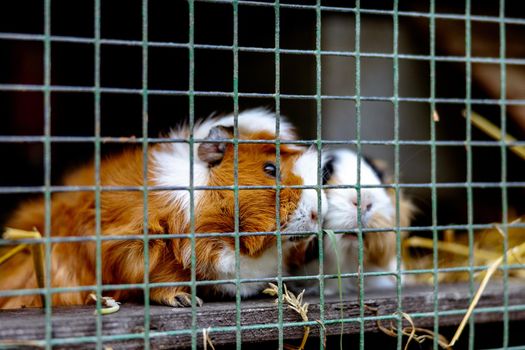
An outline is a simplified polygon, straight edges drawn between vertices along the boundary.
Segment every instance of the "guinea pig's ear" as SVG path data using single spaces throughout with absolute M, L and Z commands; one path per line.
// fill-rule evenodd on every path
M 387 162 L 380 159 L 374 159 L 363 155 L 363 159 L 370 165 L 372 169 L 378 177 L 383 183 L 391 182 L 390 176 L 389 172 L 388 174 L 389 168 Z
M 331 178 L 334 172 L 334 166 L 335 158 L 331 155 L 326 157 L 323 161 L 323 165 L 322 172 L 323 170 L 322 177 L 322 181 L 323 185 L 326 185 L 327 183 Z
M 222 161 L 227 146 L 227 142 L 218 142 L 208 143 L 204 142 L 199 145 L 198 150 L 198 156 L 202 161 L 206 162 L 211 166 L 216 165 Z M 225 141 L 231 139 L 233 134 L 233 127 L 215 126 L 210 129 L 209 135 L 204 139 L 214 141 L 219 141 L 223 140 Z

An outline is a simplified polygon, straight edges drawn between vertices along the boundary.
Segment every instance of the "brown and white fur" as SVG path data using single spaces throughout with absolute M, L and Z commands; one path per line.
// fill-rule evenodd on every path
M 155 234 L 177 234 L 190 232 L 190 196 L 188 190 L 150 190 L 148 194 L 149 278 L 150 283 L 189 281 L 191 268 L 191 244 L 189 238 L 155 239 Z M 231 279 L 235 276 L 234 237 L 217 236 L 199 238 L 199 233 L 221 233 L 234 232 L 235 213 L 234 194 L 232 190 L 194 190 L 195 255 L 197 280 Z M 239 217 L 239 230 L 243 232 L 274 231 L 278 224 L 283 231 L 317 230 L 318 200 L 302 189 L 284 188 L 280 190 L 280 223 L 275 223 L 276 191 L 272 189 L 240 189 L 238 193 Z M 228 141 L 232 136 L 233 116 L 211 118 L 194 126 L 194 138 L 218 142 L 204 142 L 194 146 L 194 186 L 234 186 L 234 147 Z M 96 286 L 96 244 L 92 241 L 81 242 L 53 243 L 51 261 L 51 287 Z M 95 193 L 89 191 L 54 193 L 51 199 L 51 237 L 94 236 L 96 231 Z M 101 191 L 100 222 L 102 236 L 142 235 L 144 231 L 144 209 L 142 191 Z M 107 284 L 131 284 L 144 282 L 144 245 L 142 239 L 134 240 L 124 238 L 102 241 L 102 283 Z M 147 186 L 161 186 L 186 187 L 190 185 L 190 149 L 188 143 L 165 143 L 150 146 L 148 154 Z M 275 179 L 268 164 L 275 164 L 276 148 L 274 144 L 238 144 L 238 185 L 275 186 Z M 241 277 L 268 277 L 276 275 L 277 257 L 275 235 L 240 236 Z M 103 160 L 100 170 L 101 186 L 144 186 L 142 148 L 134 148 Z M 292 146 L 280 145 L 281 185 L 303 185 L 311 170 L 304 163 L 317 162 L 314 154 Z M 36 288 L 36 281 L 30 254 L 23 252 L 16 255 L 0 267 L 0 290 Z M 258 109 L 241 113 L 238 120 L 239 138 L 245 140 L 275 140 L 275 116 L 264 110 Z M 34 227 L 44 233 L 44 200 L 41 198 L 22 204 L 8 220 L 5 226 L 28 230 Z M 189 286 L 151 288 L 149 298 L 158 303 L 173 306 L 190 306 Z M 94 165 L 90 164 L 71 173 L 65 178 L 64 186 L 93 186 L 95 179 Z M 0 308 L 12 308 L 24 306 L 42 306 L 37 295 L 0 297 Z M 85 303 L 89 292 L 53 293 L 52 305 L 76 305 Z M 106 294 L 120 301 L 139 299 L 143 296 L 142 290 L 118 290 Z M 288 122 L 282 120 L 280 136 L 284 140 L 295 139 L 294 130 Z M 242 284 L 241 295 L 248 296 L 257 293 L 262 284 Z M 235 294 L 235 288 L 227 284 L 212 286 L 213 292 L 230 295 Z M 174 138 L 186 139 L 190 136 L 187 127 L 182 127 L 169 135 Z M 283 251 L 285 255 L 293 243 L 287 238 L 283 238 Z
M 363 262 L 364 272 L 385 272 L 396 271 L 396 222 L 395 193 L 393 189 L 361 187 L 360 209 L 357 205 L 357 190 L 353 188 L 329 188 L 325 189 L 328 202 L 328 211 L 324 218 L 323 228 L 336 231 L 353 230 L 358 229 L 357 212 L 361 211 L 362 228 L 374 229 L 392 228 L 392 231 L 368 232 L 363 232 Z M 359 268 L 358 260 L 359 244 L 356 234 L 336 234 L 336 248 L 329 237 L 325 236 L 323 243 L 324 247 L 324 274 L 337 274 L 337 254 L 339 258 L 340 273 L 357 273 Z M 324 181 L 325 185 L 346 185 L 355 186 L 357 182 L 357 171 L 358 157 L 356 153 L 347 149 L 323 150 L 323 161 Z M 360 184 L 366 186 L 376 186 L 382 184 L 380 171 L 372 164 L 361 158 L 361 165 Z M 318 250 L 312 243 L 317 243 L 313 241 L 304 246 L 305 256 L 315 256 L 313 260 L 298 264 L 299 273 L 305 275 L 315 275 L 319 273 Z M 394 276 L 364 276 L 364 289 L 394 288 L 396 281 Z M 400 207 L 399 218 L 401 227 L 406 227 L 410 224 L 413 208 L 411 203 L 400 195 Z M 343 293 L 358 290 L 358 278 L 344 278 L 342 285 Z M 338 294 L 338 279 L 325 279 L 325 295 Z M 299 287 L 305 287 L 311 292 L 319 292 L 317 284 L 308 283 Z

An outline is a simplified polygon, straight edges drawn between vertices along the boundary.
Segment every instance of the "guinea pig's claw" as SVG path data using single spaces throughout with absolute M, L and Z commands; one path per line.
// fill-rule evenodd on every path
M 178 292 L 169 304 L 174 307 L 191 307 L 192 305 L 192 301 L 191 294 L 183 292 Z M 203 304 L 203 300 L 198 297 L 196 297 L 196 302 L 197 306 L 202 306 Z

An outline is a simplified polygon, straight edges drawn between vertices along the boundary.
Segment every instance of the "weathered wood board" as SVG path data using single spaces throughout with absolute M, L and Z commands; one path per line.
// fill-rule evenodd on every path
M 170 334 L 171 331 L 191 330 L 192 318 L 191 309 L 176 309 L 152 304 L 150 311 L 150 341 L 153 349 L 183 348 L 191 344 L 191 334 Z M 94 342 L 79 342 L 77 337 L 94 337 L 96 333 L 96 318 L 93 313 L 94 307 L 81 307 L 54 308 L 52 316 L 52 338 L 62 344 L 61 348 L 94 348 Z M 106 338 L 103 345 L 116 349 L 143 349 L 144 309 L 142 305 L 124 303 L 118 313 L 102 316 L 102 336 L 130 335 L 133 339 L 117 340 Z M 17 343 L 36 340 L 38 344 L 45 339 L 45 317 L 42 309 L 0 310 L 0 345 L 9 342 Z M 278 308 L 272 299 L 242 300 L 241 315 L 241 326 L 248 327 L 255 325 L 256 329 L 243 329 L 242 334 L 242 342 L 258 342 L 278 339 Z M 236 343 L 236 311 L 234 302 L 210 302 L 196 310 L 197 342 L 202 345 L 202 329 L 210 327 L 225 327 L 225 329 L 209 332 L 214 344 Z M 441 285 L 438 296 L 439 324 L 443 326 L 458 325 L 470 302 L 468 285 L 459 285 Z M 418 327 L 432 328 L 434 324 L 434 298 L 432 287 L 412 287 L 403 289 L 402 311 L 413 315 L 414 321 Z M 358 318 L 360 314 L 360 304 L 355 296 L 344 300 L 343 304 L 336 298 L 326 298 L 325 303 L 325 327 L 327 335 L 341 334 L 341 323 L 330 321 L 340 319 L 342 309 L 344 319 Z M 485 292 L 476 309 L 475 320 L 480 323 L 503 320 L 503 285 L 492 283 Z M 371 308 L 377 308 L 378 315 L 391 315 L 397 310 L 398 302 L 395 294 L 386 295 L 375 292 L 365 295 L 364 304 L 368 306 L 363 309 L 365 317 L 377 315 Z M 525 284 L 512 282 L 508 287 L 509 304 L 508 315 L 511 320 L 525 319 Z M 284 325 L 283 330 L 284 337 L 287 341 L 302 338 L 304 328 L 300 325 L 285 325 L 301 321 L 299 315 L 285 306 L 283 314 Z M 309 307 L 309 320 L 315 321 L 320 319 L 319 299 L 315 297 L 308 297 Z M 348 334 L 360 332 L 360 324 L 356 321 L 344 322 L 344 332 Z M 377 323 L 374 319 L 363 322 L 366 333 L 378 331 Z M 315 323 L 311 328 L 311 336 L 318 336 L 320 327 Z M 260 324 L 276 326 L 261 329 Z

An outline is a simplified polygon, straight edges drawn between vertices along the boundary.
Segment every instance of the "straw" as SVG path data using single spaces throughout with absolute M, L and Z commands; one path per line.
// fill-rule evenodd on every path
M 286 284 L 283 283 L 284 292 L 283 293 L 283 301 L 288 304 L 289 308 L 297 312 L 301 317 L 304 322 L 308 322 L 308 308 L 309 304 L 303 301 L 305 290 L 302 291 L 297 297 L 291 292 L 287 289 Z M 294 349 L 299 350 L 304 350 L 309 334 L 310 330 L 310 326 L 304 326 L 304 332 L 303 337 L 301 343 L 297 348 L 293 347 Z M 278 295 L 278 288 L 274 283 L 269 283 L 270 288 L 266 288 L 262 293 L 274 296 Z M 276 299 L 275 303 L 278 303 L 278 299 Z M 285 348 L 293 348 L 288 346 Z
M 508 262 L 510 264 L 514 262 L 515 256 L 519 256 L 525 253 L 525 242 L 508 250 L 504 255 L 500 257 L 491 264 L 484 277 L 465 315 L 449 345 L 452 347 L 456 342 L 460 336 L 467 322 L 480 299 L 482 294 L 486 288 L 490 279 L 499 267 L 503 261 L 505 256 L 507 256 Z
M 37 281 L 38 288 L 43 289 L 45 285 L 44 257 L 44 248 L 42 243 L 38 244 L 32 244 L 30 248 L 32 254 L 34 267 L 35 272 Z M 8 240 L 27 239 L 42 239 L 41 235 L 36 228 L 33 228 L 33 231 L 27 231 L 18 229 L 10 228 L 6 228 L 3 237 Z M 43 294 L 39 294 L 43 305 L 45 308 L 45 297 Z
M 471 111 L 471 123 L 490 136 L 497 141 L 502 140 L 501 136 L 502 134 L 501 129 L 499 128 L 488 120 L 475 112 Z M 510 146 L 509 149 L 513 152 L 520 157 L 525 160 L 525 146 Z M 505 143 L 512 143 L 517 141 L 516 138 L 506 133 L 505 138 Z M 462 115 L 466 118 L 466 112 L 467 111 L 463 110 Z

